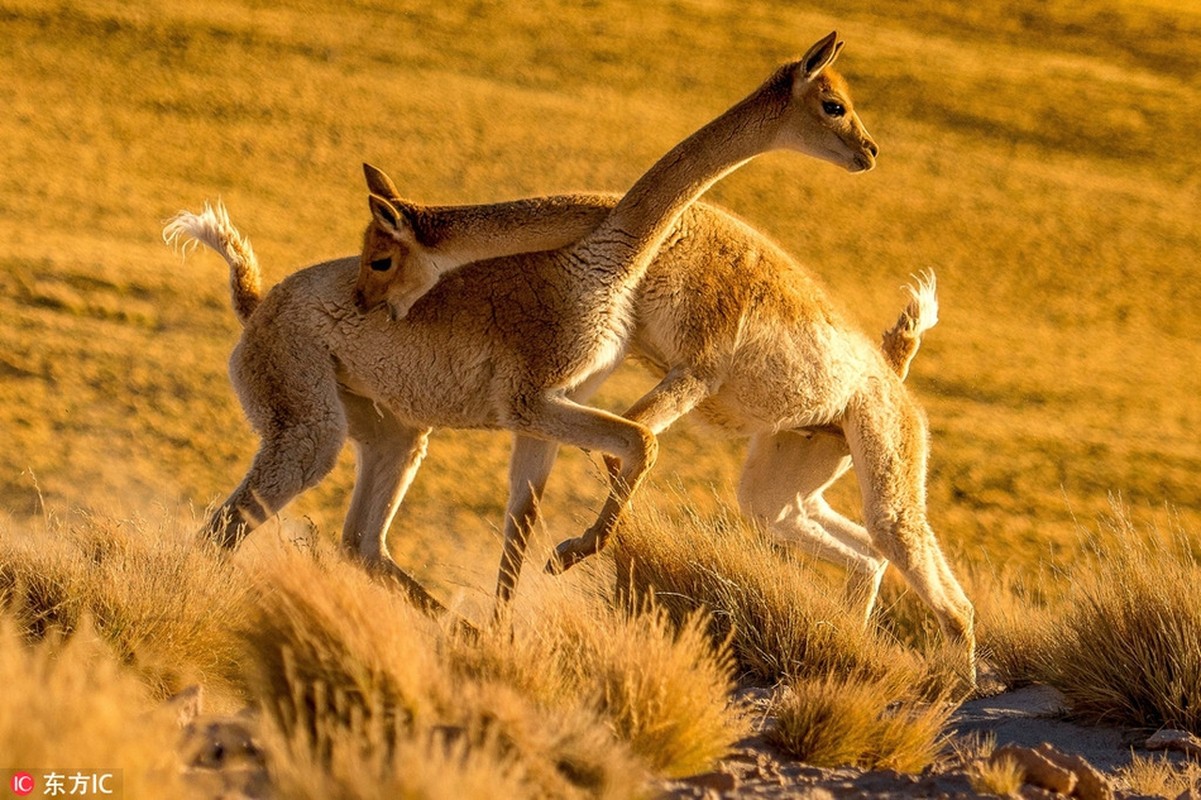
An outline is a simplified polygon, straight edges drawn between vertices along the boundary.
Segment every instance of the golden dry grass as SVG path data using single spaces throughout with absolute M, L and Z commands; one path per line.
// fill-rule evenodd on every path
M 165 519 L 156 527 L 140 521 L 84 516 L 69 524 L 60 521 L 22 535 L 10 530 L 0 536 L 0 604 L 30 641 L 73 632 L 84 617 L 122 663 L 132 667 L 160 698 L 195 682 L 205 683 L 216 698 L 226 696 L 232 701 L 241 694 L 243 681 L 237 668 L 239 649 L 233 630 L 245 618 L 247 597 L 242 576 L 229 564 L 198 548 L 178 520 Z
M 1201 116 L 1201 11 L 1179 0 L 875 4 L 739 3 L 443 3 L 222 3 L 0 0 L 0 102 L 0 400 L 0 599 L 25 640 L 50 638 L 90 617 L 118 678 L 95 677 L 100 696 L 134 675 L 151 698 L 201 679 L 229 703 L 272 699 L 274 778 L 292 796 L 373 796 L 353 775 L 410 771 L 426 792 L 470 796 L 497 790 L 636 792 L 644 773 L 674 774 L 715 756 L 743 725 L 721 694 L 729 656 L 742 676 L 817 680 L 842 667 L 869 681 L 883 662 L 904 661 L 931 692 L 950 685 L 928 613 L 890 579 L 876 634 L 852 635 L 836 602 L 840 576 L 785 557 L 727 516 L 743 446 L 683 423 L 667 434 L 627 543 L 652 528 L 636 569 L 673 617 L 634 617 L 555 617 L 576 639 L 536 636 L 558 599 L 596 577 L 522 578 L 516 640 L 468 652 L 333 562 L 314 567 L 307 605 L 259 634 L 313 645 L 266 684 L 262 657 L 234 656 L 244 624 L 270 606 L 231 575 L 284 579 L 276 558 L 292 539 L 331 539 L 340 526 L 353 476 L 349 458 L 225 564 L 197 554 L 188 542 L 201 508 L 234 487 L 256 446 L 224 376 L 237 332 L 218 259 L 197 257 L 184 266 L 158 240 L 162 219 L 220 195 L 260 255 L 269 284 L 309 262 L 354 250 L 365 216 L 359 162 L 380 163 L 416 201 L 479 202 L 566 189 L 622 190 L 672 144 L 741 97 L 778 63 L 836 26 L 849 43 L 840 63 L 882 152 L 879 170 L 857 179 L 792 155 L 767 156 L 723 182 L 709 195 L 776 239 L 813 270 L 868 331 L 893 320 L 905 277 L 922 267 L 938 270 L 943 320 L 927 337 L 909 380 L 931 418 L 930 516 L 979 609 L 981 643 L 1007 681 L 1046 680 L 1054 651 L 1061 684 L 1094 717 L 1158 720 L 1180 663 L 1163 655 L 1194 640 L 1177 622 L 1191 590 L 1155 584 L 1162 573 L 1194 581 L 1201 516 L 1201 318 L 1200 248 L 1201 162 L 1194 121 Z M 472 617 L 486 618 L 498 552 L 508 437 L 486 432 L 439 432 L 389 542 L 402 565 Z M 580 453 L 565 452 L 548 489 L 531 559 L 590 522 L 604 494 L 603 471 Z M 1132 542 L 1156 528 L 1184 531 L 1181 550 L 1129 558 L 1116 548 L 1090 556 L 1078 533 L 1108 511 L 1111 492 L 1127 499 Z M 621 410 L 652 384 L 648 374 L 628 366 L 606 388 L 598 402 Z M 442 717 L 448 670 L 482 684 L 463 717 Z M 1145 667 L 1110 675 L 1064 669 L 1092 647 Z M 629 677 L 640 654 L 697 682 L 654 687 Z M 388 712 L 346 721 L 338 705 L 356 692 L 386 691 Z M 570 646 L 590 672 L 564 684 L 535 667 Z M 408 706 L 467 735 L 417 737 L 395 709 Z M 344 694 L 308 709 L 305 725 L 282 711 L 333 678 Z M 854 514 L 859 492 L 846 480 L 830 491 L 833 504 Z M 3 656 L 35 673 L 42 654 L 5 645 Z M 556 752 L 592 765 L 572 778 L 552 765 Z M 333 598 L 376 627 L 349 631 Z M 699 647 L 697 605 L 711 609 L 706 648 Z M 397 664 L 407 654 L 435 665 L 410 675 Z M 532 735 L 558 696 L 557 724 Z M 1053 652 L 1047 630 L 1070 632 Z
M 995 761 L 984 760 L 974 763 L 969 773 L 971 788 L 979 794 L 1000 797 L 1019 797 L 1024 781 L 1025 773 L 1022 767 L 1008 756 Z
M 1018 797 L 1025 778 L 1025 770 L 1008 756 L 995 760 L 991 758 L 996 748 L 996 737 L 992 734 L 974 734 L 951 741 L 950 746 L 953 759 L 963 767 L 973 790 L 981 795 L 1003 797 Z
M 1001 561 L 1072 560 L 1076 522 L 1104 512 L 1108 493 L 1121 490 L 1141 516 L 1162 521 L 1169 502 L 1192 530 L 1198 522 L 1200 335 L 1193 268 L 1201 240 L 1193 215 L 1201 183 L 1193 120 L 1201 111 L 1195 75 L 1196 9 L 1134 0 L 1031 6 L 996 1 L 965 8 L 938 0 L 885 9 L 858 2 L 831 12 L 817 5 L 712 3 L 663 7 L 611 0 L 582 9 L 545 0 L 521 8 L 413 3 L 401 14 L 365 3 L 191 6 L 174 0 L 137 4 L 5 0 L 0 6 L 7 115 L 0 128 L 9 145 L 0 156 L 0 425 L 9 443 L 0 456 L 0 509 L 19 518 L 39 510 L 31 472 L 54 510 L 77 505 L 122 515 L 218 498 L 235 484 L 255 447 L 223 374 L 237 331 L 225 297 L 225 266 L 210 257 L 182 265 L 158 241 L 159 222 L 180 208 L 222 195 L 261 256 L 269 283 L 307 262 L 353 250 L 365 215 L 358 162 L 383 164 L 415 200 L 472 202 L 567 189 L 622 189 L 677 140 L 746 92 L 777 63 L 835 26 L 850 43 L 841 61 L 883 154 L 878 171 L 857 179 L 789 154 L 765 157 L 717 186 L 712 195 L 777 239 L 815 270 L 869 330 L 891 321 L 907 274 L 928 265 L 939 270 L 944 320 L 928 338 L 911 380 L 930 413 L 934 441 L 930 503 L 934 527 L 963 559 Z M 485 584 L 494 565 L 507 437 L 483 433 L 440 434 L 399 519 L 392 549 L 419 576 L 445 589 Z M 667 436 L 648 497 L 678 478 L 694 505 L 708 510 L 712 486 L 728 497 L 741 448 L 684 425 Z M 575 531 L 604 490 L 585 459 L 568 453 L 547 494 L 554 539 Z M 352 477 L 348 461 L 288 513 L 336 531 Z M 650 383 L 631 368 L 601 398 L 608 407 L 622 408 Z M 855 509 L 858 495 L 849 485 L 836 491 L 838 506 Z
M 24 695 L 26 682 L 41 682 L 45 698 L 21 701 L 47 710 L 22 746 L 7 749 L 21 763 L 66 767 L 76 749 L 126 773 L 139 787 L 166 764 L 177 773 L 176 733 L 160 704 L 166 692 L 192 680 L 216 690 L 217 709 L 259 708 L 272 786 L 289 797 L 486 796 L 505 787 L 507 797 L 640 797 L 653 778 L 686 776 L 709 769 L 750 727 L 744 710 L 731 700 L 734 672 L 729 649 L 711 642 L 707 618 L 698 613 L 678 624 L 653 606 L 634 616 L 619 611 L 596 585 L 550 584 L 528 596 L 512 628 L 465 639 L 417 612 L 388 584 L 378 583 L 319 541 L 284 542 L 259 549 L 243 564 L 232 564 L 191 540 L 176 519 L 153 524 L 92 519 L 21 538 L 9 530 L 1 537 L 0 632 L 5 640 L 0 673 L 28 673 L 8 683 Z M 79 743 L 133 719 L 152 733 L 125 736 L 87 751 Z M 0 744 L 15 739 L 20 725 L 0 729 Z M 156 713 L 165 719 L 170 736 L 157 729 Z M 58 726 L 71 726 L 71 737 L 58 737 Z
M 803 557 L 799 558 L 773 543 L 769 535 L 739 519 L 730 509 L 720 509 L 712 515 L 670 520 L 654 512 L 637 513 L 624 525 L 615 550 L 619 590 L 626 590 L 628 604 L 650 598 L 680 619 L 701 609 L 711 615 L 710 634 L 715 642 L 728 642 L 744 681 L 764 685 L 788 679 L 819 679 L 831 674 L 848 675 L 871 682 L 904 674 L 904 682 L 929 697 L 965 693 L 967 671 L 961 655 L 934 633 L 911 647 L 874 622 L 866 627 L 845 602 L 839 585 L 843 578 Z M 879 615 L 882 619 L 892 611 L 887 609 Z
M 147 690 L 134 675 L 122 669 L 91 630 L 89 620 L 83 619 L 81 634 L 66 641 L 54 636 L 32 648 L 26 647 L 11 620 L 0 615 L 0 683 L 4 688 L 5 713 L 0 716 L 0 748 L 6 769 L 58 769 L 62 775 L 69 770 L 91 770 L 114 773 L 126 797 L 184 796 L 178 765 L 169 744 L 179 735 L 169 715 L 157 710 Z
M 920 772 L 932 763 L 946 744 L 944 731 L 954 706 L 945 702 L 928 702 L 915 696 L 904 669 L 896 673 L 872 680 L 833 674 L 791 682 L 777 702 L 775 723 L 768 731 L 768 739 L 797 759 L 819 766 L 838 766 L 851 765 L 867 769 L 888 769 L 909 773 Z
M 1081 534 L 1081 555 L 1071 567 L 1051 574 L 1056 588 L 1052 596 L 1031 597 L 995 581 L 977 580 L 981 605 L 982 647 L 998 678 L 1011 687 L 1036 682 L 1051 684 L 1063 692 L 1069 712 L 1084 721 L 1152 730 L 1168 726 L 1201 733 L 1201 567 L 1193 538 L 1180 531 L 1168 532 L 1138 527 L 1121 505 L 1115 504 L 1112 514 L 1090 535 Z
M 1046 646 L 1039 670 L 1042 678 L 1061 690 L 1071 711 L 1080 718 L 1147 729 L 1178 728 L 1201 734 L 1201 565 L 1186 538 L 1145 536 L 1125 516 L 1116 516 L 1090 555 L 1082 560 L 1072 576 L 1072 591 L 1066 604 L 1045 629 Z
M 252 657 L 249 671 L 253 693 L 272 715 L 287 746 L 282 752 L 296 756 L 298 742 L 308 742 L 311 753 L 336 774 L 342 738 L 360 742 L 363 757 L 388 765 L 402 752 L 406 759 L 440 746 L 468 765 L 489 757 L 503 773 L 520 774 L 528 792 L 541 796 L 587 795 L 621 797 L 637 789 L 641 775 L 683 776 L 708 769 L 747 728 L 740 710 L 730 703 L 731 669 L 728 654 L 709 643 L 701 618 L 676 629 L 661 612 L 628 617 L 585 595 L 552 591 L 543 595 L 535 626 L 486 635 L 480 640 L 458 640 L 413 610 L 391 588 L 372 584 L 357 568 L 331 556 L 286 553 L 257 580 L 255 611 L 241 635 Z
M 767 535 L 750 527 L 728 511 L 713 517 L 670 521 L 658 514 L 637 514 L 621 530 L 616 558 L 622 566 L 618 586 L 628 583 L 635 599 L 650 597 L 682 618 L 701 609 L 712 614 L 713 637 L 720 641 L 728 638 L 742 674 L 752 680 L 769 684 L 789 676 L 817 674 L 834 671 L 880 674 L 892 655 L 870 635 L 865 635 L 853 615 L 814 570 L 776 550 Z
M 1130 764 L 1120 770 L 1117 777 L 1125 787 L 1136 794 L 1145 796 L 1178 798 L 1182 796 L 1187 797 L 1190 790 L 1195 792 L 1201 789 L 1201 766 L 1194 762 L 1186 762 L 1182 764 L 1174 764 L 1165 758 L 1151 756 L 1133 755 Z

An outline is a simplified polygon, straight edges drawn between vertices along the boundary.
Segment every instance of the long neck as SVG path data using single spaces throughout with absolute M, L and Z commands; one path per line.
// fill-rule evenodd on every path
M 474 261 L 537 251 L 558 249 L 575 243 L 593 231 L 607 216 L 617 201 L 617 197 L 595 194 L 563 194 L 488 204 L 461 206 L 420 206 L 405 204 L 419 241 L 447 269 Z
M 753 93 L 673 148 L 636 182 L 595 232 L 577 246 L 577 252 L 591 260 L 603 254 L 602 261 L 615 279 L 639 279 L 667 235 L 686 208 L 716 182 L 757 155 L 773 148 L 781 117 L 789 100 L 791 82 L 782 69 Z

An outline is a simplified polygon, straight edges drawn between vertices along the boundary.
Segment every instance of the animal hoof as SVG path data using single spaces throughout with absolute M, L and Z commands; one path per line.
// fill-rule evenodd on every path
M 554 553 L 545 565 L 545 572 L 554 575 L 558 575 L 569 569 L 577 563 L 587 557 L 588 553 L 577 550 L 578 539 L 569 539 L 559 544 Z

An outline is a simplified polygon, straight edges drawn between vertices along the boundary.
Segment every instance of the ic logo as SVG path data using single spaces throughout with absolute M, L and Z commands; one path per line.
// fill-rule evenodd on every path
M 13 793 L 18 796 L 28 796 L 34 791 L 36 783 L 34 776 L 27 772 L 15 772 L 12 776 L 10 786 Z

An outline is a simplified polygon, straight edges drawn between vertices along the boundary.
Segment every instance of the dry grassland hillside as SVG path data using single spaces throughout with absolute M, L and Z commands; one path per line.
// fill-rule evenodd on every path
M 752 221 L 814 270 L 867 330 L 882 329 L 900 305 L 899 287 L 915 269 L 938 270 L 944 311 L 911 377 L 930 414 L 934 443 L 930 506 L 937 531 L 966 560 L 1042 559 L 1074 546 L 1076 520 L 1088 522 L 1119 492 L 1142 517 L 1199 522 L 1201 316 L 1197 315 L 1198 194 L 1198 17 L 1185 3 L 983 4 L 967 13 L 954 3 L 924 2 L 881 14 L 869 3 L 849 3 L 838 16 L 798 4 L 527 4 L 329 4 L 15 3 L 3 5 L 5 141 L 0 172 L 0 415 L 7 445 L 0 454 L 0 508 L 17 519 L 48 508 L 99 507 L 121 513 L 210 502 L 231 488 L 255 447 L 223 372 L 238 329 L 227 304 L 224 265 L 207 254 L 183 263 L 159 243 L 160 222 L 175 211 L 220 196 L 259 251 L 269 282 L 318 259 L 354 251 L 366 214 L 359 162 L 385 165 L 410 197 L 429 202 L 480 202 L 565 189 L 624 189 L 667 147 L 741 96 L 779 62 L 834 26 L 850 42 L 841 64 L 883 153 L 878 171 L 857 178 L 792 154 L 769 155 L 720 184 L 709 197 Z M 410 566 L 434 580 L 476 580 L 460 553 L 493 550 L 507 436 L 442 432 L 396 526 L 395 545 Z M 678 483 L 702 507 L 713 492 L 728 498 L 742 448 L 687 424 L 667 435 L 652 491 Z M 583 458 L 567 457 L 548 495 L 556 534 L 574 529 L 599 502 L 602 486 Z M 352 473 L 349 464 L 289 512 L 331 531 L 340 521 Z M 603 401 L 618 408 L 650 384 L 632 368 L 612 384 Z
M 629 654 L 604 636 L 641 640 L 703 694 L 762 667 L 741 661 L 748 646 L 773 665 L 776 645 L 700 645 L 706 623 L 675 607 L 637 624 L 605 616 L 602 636 L 559 608 L 559 638 L 523 640 L 521 654 L 468 656 L 423 623 L 392 619 L 394 602 L 343 572 L 323 544 L 338 535 L 354 476 L 349 451 L 333 474 L 252 537 L 232 564 L 210 565 L 181 543 L 241 477 L 256 447 L 224 369 L 239 334 L 222 261 L 203 251 L 182 260 L 159 239 L 164 219 L 220 197 L 258 252 L 268 285 L 315 261 L 355 252 L 368 215 L 360 162 L 383 166 L 412 200 L 467 204 L 569 190 L 624 190 L 668 148 L 746 94 L 780 63 L 835 27 L 848 44 L 838 64 L 881 151 L 878 169 L 858 177 L 792 153 L 766 155 L 722 182 L 707 196 L 782 243 L 874 337 L 897 317 L 911 273 L 937 271 L 942 321 L 926 338 L 908 381 L 930 416 L 930 519 L 981 610 L 982 640 L 1006 677 L 1077 685 L 1083 714 L 1118 676 L 1072 675 L 1073 648 L 1112 647 L 1087 609 L 1123 606 L 1122 591 L 1089 576 L 1125 564 L 1156 575 L 1154 558 L 1112 555 L 1119 539 L 1171 540 L 1171 570 L 1188 582 L 1201 552 L 1201 146 L 1201 8 L 1184 0 L 1017 0 L 817 3 L 716 0 L 489 3 L 485 2 L 0 0 L 0 413 L 0 590 L 2 650 L 63 620 L 114 646 L 125 671 L 94 673 L 86 691 L 133 692 L 128 666 L 154 699 L 201 679 L 232 708 L 253 700 L 272 716 L 277 786 L 338 786 L 362 752 L 329 732 L 353 717 L 357 737 L 382 749 L 378 767 L 430 764 L 427 733 L 455 725 L 470 733 L 455 760 L 467 795 L 502 783 L 533 794 L 562 795 L 554 758 L 596 758 L 587 795 L 624 796 L 640 777 L 695 772 L 746 728 L 724 704 L 692 711 L 667 698 L 674 714 L 710 727 L 657 738 L 627 719 Z M 440 431 L 390 534 L 395 558 L 436 593 L 481 620 L 490 610 L 510 439 L 505 433 Z M 725 521 L 745 447 L 686 420 L 661 438 L 661 458 L 639 500 L 639 531 L 672 537 L 756 533 Z M 533 561 L 593 519 L 606 491 L 598 462 L 565 451 L 545 496 L 546 523 L 530 547 Z M 173 544 L 151 554 L 142 598 L 88 572 L 94 538 L 133 536 L 135 556 L 157 532 Z M 929 616 L 893 584 L 881 619 L 893 635 L 865 663 L 897 661 L 901 641 L 937 662 Z M 654 383 L 633 363 L 619 371 L 597 402 L 619 411 Z M 574 676 L 540 685 L 523 657 L 612 677 L 600 701 Z M 190 632 L 156 628 L 147 609 L 180 585 L 198 605 L 178 613 Z M 954 678 L 905 659 L 901 684 L 925 686 L 922 702 L 961 690 Z M 842 695 L 822 674 L 798 676 L 787 658 L 763 677 L 800 679 L 799 697 Z M 398 624 L 420 641 L 422 664 L 401 667 L 404 648 L 373 653 L 371 636 L 395 637 Z M 525 575 L 522 620 L 538 619 L 558 589 Z M 0 663 L 10 674 L 56 673 L 43 646 Z M 367 627 L 352 634 L 315 604 L 348 603 Z M 444 672 L 473 679 L 468 707 L 451 710 Z M 271 561 L 295 541 L 325 554 L 316 566 Z M 856 516 L 859 492 L 850 478 L 831 491 L 833 505 Z M 292 641 L 318 643 L 311 663 L 276 664 Z M 193 584 L 204 573 L 241 583 L 237 596 Z M 1118 528 L 1084 540 L 1121 497 Z M 856 672 L 861 695 L 895 678 Z M 328 736 L 323 767 L 299 756 Z M 1187 606 L 1195 596 L 1164 590 L 1165 609 Z M 594 599 L 593 575 L 561 581 Z M 339 700 L 305 695 L 317 684 L 349 692 Z M 332 600 L 304 596 L 312 582 L 329 581 Z M 206 614 L 229 613 L 230 630 L 213 630 Z M 507 709 L 504 735 L 491 731 L 497 708 Z M 1143 695 L 1169 699 L 1177 688 L 1155 685 Z M 69 652 L 95 659 L 90 639 Z M 153 746 L 129 737 L 125 753 Z M 1156 592 L 1153 577 L 1129 590 Z

